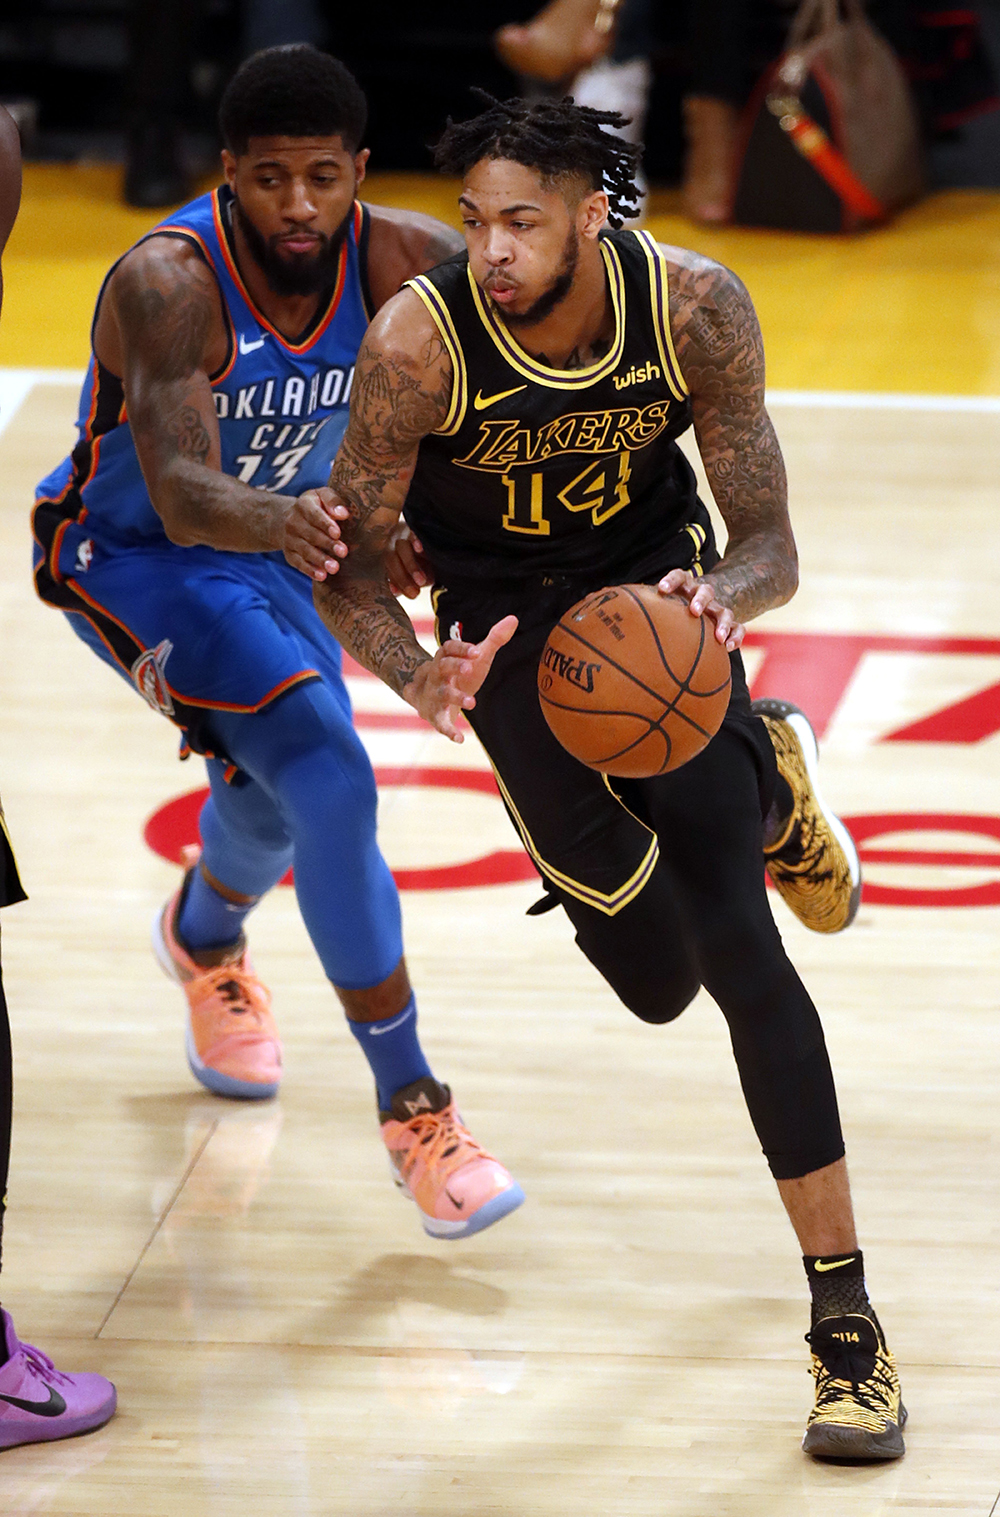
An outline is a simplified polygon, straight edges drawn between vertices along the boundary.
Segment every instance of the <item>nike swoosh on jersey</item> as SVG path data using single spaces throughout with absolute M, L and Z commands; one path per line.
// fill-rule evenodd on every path
M 814 1267 L 817 1272 L 828 1272 L 845 1266 L 855 1261 L 852 1259 L 846 1259 L 828 1263 L 824 1263 L 817 1261 Z
M 53 1417 L 61 1415 L 66 1411 L 66 1403 L 63 1397 L 51 1387 L 46 1387 L 49 1391 L 49 1399 L 45 1402 L 35 1402 L 8 1395 L 0 1394 L 0 1400 L 18 1409 L 44 1417 Z
M 239 337 L 239 341 L 238 345 L 240 354 L 245 355 L 257 350 L 263 346 L 266 339 L 264 337 L 252 342 L 247 342 L 242 332 Z
M 485 410 L 501 400 L 518 393 L 528 387 L 524 385 L 520 385 L 484 398 L 480 389 L 473 400 L 474 408 L 478 411 Z

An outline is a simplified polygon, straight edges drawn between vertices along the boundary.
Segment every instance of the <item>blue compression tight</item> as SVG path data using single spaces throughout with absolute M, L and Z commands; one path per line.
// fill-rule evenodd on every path
M 297 686 L 259 713 L 241 714 L 212 711 L 213 736 L 241 771 L 236 784 L 226 784 L 222 760 L 207 761 L 211 791 L 200 816 L 204 867 L 216 881 L 239 895 L 257 898 L 274 886 L 292 865 L 302 918 L 328 978 L 342 989 L 365 989 L 381 983 L 392 973 L 403 954 L 400 911 L 395 883 L 378 847 L 376 836 L 376 788 L 368 758 L 352 726 L 347 705 L 319 680 Z

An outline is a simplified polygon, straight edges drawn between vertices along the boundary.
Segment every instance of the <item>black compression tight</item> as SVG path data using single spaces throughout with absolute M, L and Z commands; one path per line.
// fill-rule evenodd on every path
M 611 918 L 560 891 L 556 892 L 574 924 L 580 947 L 628 1007 L 644 1021 L 663 1024 L 678 1016 L 703 984 L 727 1019 L 741 1083 L 752 1120 L 775 1179 L 795 1178 L 838 1160 L 844 1152 L 832 1074 L 817 1011 L 786 954 L 766 897 L 762 851 L 760 790 L 751 748 L 741 733 L 724 727 L 700 757 L 665 778 L 635 783 L 627 798 L 643 811 L 660 839 L 660 860 L 648 884 L 631 904 Z

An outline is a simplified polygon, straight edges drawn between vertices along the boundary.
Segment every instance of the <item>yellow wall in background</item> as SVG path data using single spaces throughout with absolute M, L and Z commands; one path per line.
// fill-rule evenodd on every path
M 698 228 L 677 214 L 675 193 L 653 192 L 649 226 L 662 241 L 692 246 L 728 264 L 745 280 L 757 304 L 767 344 L 770 384 L 776 388 L 877 390 L 1000 395 L 1000 194 L 958 191 L 939 194 L 908 211 L 889 227 L 851 239 Z M 96 295 L 110 263 L 161 217 L 125 207 L 119 200 L 119 172 L 106 166 L 27 165 L 23 207 L 4 261 L 5 297 L 0 343 L 0 367 L 82 367 L 87 360 L 89 327 Z M 455 185 L 429 176 L 376 173 L 366 181 L 365 197 L 375 202 L 409 206 L 454 221 Z

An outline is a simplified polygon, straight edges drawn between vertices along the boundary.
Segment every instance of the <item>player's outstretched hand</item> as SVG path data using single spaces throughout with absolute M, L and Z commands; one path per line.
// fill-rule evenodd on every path
M 296 499 L 291 500 L 285 519 L 281 548 L 289 564 L 315 581 L 322 581 L 339 570 L 338 560 L 347 555 L 347 546 L 341 541 L 340 522 L 347 519 L 349 512 L 339 501 L 334 491 L 325 486 L 305 492 Z
M 407 525 L 401 522 L 394 532 L 384 561 L 392 594 L 413 599 L 418 595 L 421 588 L 432 582 L 433 574 L 425 557 L 423 547 Z
M 431 659 L 421 665 L 403 694 L 425 720 L 454 742 L 464 742 L 464 734 L 456 725 L 459 713 L 475 706 L 477 693 L 486 679 L 497 651 L 512 638 L 517 628 L 517 618 L 511 614 L 495 624 L 480 644 L 471 644 L 455 639 L 445 641 Z
M 715 639 L 731 652 L 739 648 L 743 641 L 746 627 L 734 619 L 733 612 L 716 599 L 714 589 L 710 582 L 696 577 L 689 570 L 674 569 L 658 582 L 657 589 L 663 595 L 678 594 L 687 599 L 689 611 L 695 616 L 708 615 L 715 624 Z

